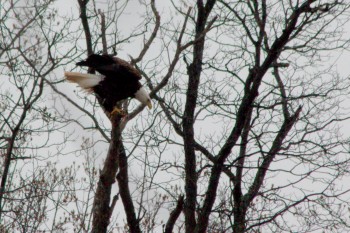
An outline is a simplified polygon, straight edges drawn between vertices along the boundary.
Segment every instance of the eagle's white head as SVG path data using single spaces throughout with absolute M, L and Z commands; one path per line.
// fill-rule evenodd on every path
M 146 105 L 150 110 L 152 107 L 152 103 L 151 99 L 149 95 L 145 89 L 146 88 L 142 87 L 135 93 L 135 98 L 141 102 L 142 104 Z

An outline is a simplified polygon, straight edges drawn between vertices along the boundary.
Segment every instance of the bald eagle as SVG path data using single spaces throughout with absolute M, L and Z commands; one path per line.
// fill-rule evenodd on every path
M 104 54 L 105 55 L 92 54 L 85 60 L 79 62 L 75 65 L 81 66 L 85 66 L 95 70 L 100 74 L 87 74 L 75 72 L 65 72 L 65 76 L 68 81 L 76 83 L 81 87 L 89 92 L 95 93 L 100 103 L 109 116 L 114 113 L 121 113 L 122 111 L 116 107 L 117 102 L 129 98 L 135 98 L 151 109 L 152 105 L 150 97 L 143 86 L 140 84 L 141 74 L 127 62 L 119 58 Z

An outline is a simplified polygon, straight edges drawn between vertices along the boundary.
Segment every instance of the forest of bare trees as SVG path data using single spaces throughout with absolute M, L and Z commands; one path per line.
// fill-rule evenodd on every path
M 188 233 L 251 232 L 350 232 L 350 149 L 349 132 L 350 71 L 344 60 L 349 60 L 350 5 L 347 0 L 194 0 L 190 1 L 156 0 L 72 0 L 7 0 L 0 3 L 0 232 L 96 232 L 184 232 Z M 120 103 L 128 116 L 117 115 L 110 119 L 104 113 L 95 97 L 64 81 L 63 71 L 89 72 L 74 65 L 92 53 L 109 53 L 128 61 L 142 74 L 142 83 L 149 91 L 155 108 L 148 110 L 131 99 Z

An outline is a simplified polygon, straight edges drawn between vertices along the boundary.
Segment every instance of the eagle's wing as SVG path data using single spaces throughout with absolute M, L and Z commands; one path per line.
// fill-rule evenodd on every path
M 142 77 L 139 71 L 135 68 L 129 63 L 126 61 L 116 57 L 113 57 L 113 58 L 115 62 L 116 65 L 117 63 L 117 70 L 118 68 L 120 69 L 124 69 L 128 72 L 132 74 L 134 74 L 132 75 L 138 78 L 136 79 L 140 80 Z
M 95 69 L 100 73 L 104 75 L 120 76 L 120 74 L 129 74 L 128 77 L 133 77 L 139 80 L 141 79 L 141 75 L 139 71 L 127 62 L 119 58 L 111 56 L 112 55 L 102 55 L 92 54 L 84 61 L 77 63 L 77 65 L 82 66 L 87 66 Z
M 140 80 L 142 76 L 141 76 L 140 72 L 129 63 L 126 61 L 116 57 L 113 57 L 109 55 L 102 55 L 104 56 L 108 56 L 113 62 L 108 61 L 108 64 L 97 67 L 96 66 L 96 70 L 102 74 L 106 74 L 113 75 L 121 77 L 121 74 L 124 74 L 123 77 L 132 77 L 138 79 L 136 80 Z

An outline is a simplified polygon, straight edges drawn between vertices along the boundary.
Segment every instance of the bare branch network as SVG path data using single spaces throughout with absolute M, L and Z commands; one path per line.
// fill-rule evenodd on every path
M 350 196 L 349 169 L 350 165 L 348 124 L 350 115 L 348 106 L 350 85 L 349 72 L 344 62 L 349 54 L 350 5 L 347 0 L 232 0 L 183 1 L 129 0 L 111 1 L 80 0 L 67 2 L 65 6 L 53 0 L 15 0 L 2 2 L 0 12 L 0 232 L 184 232 L 189 233 L 220 232 L 350 232 L 349 206 Z M 64 81 L 63 71 L 97 73 L 94 69 L 85 70 L 74 65 L 93 53 L 114 55 L 129 62 L 142 76 L 142 83 L 148 90 L 153 101 L 153 110 L 147 110 L 131 98 L 117 103 L 128 115 L 106 116 L 101 107 L 103 100 L 98 97 L 81 91 L 75 86 Z

